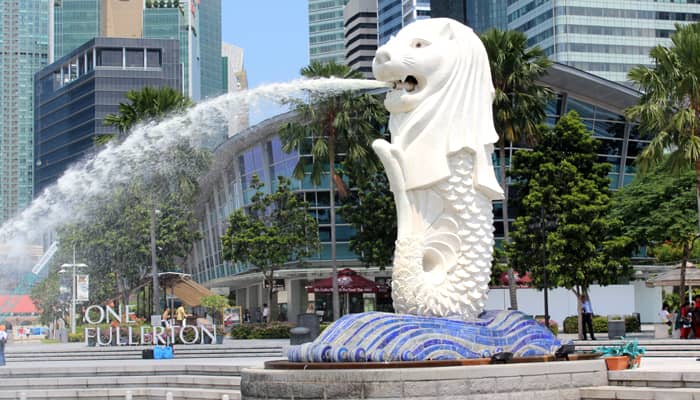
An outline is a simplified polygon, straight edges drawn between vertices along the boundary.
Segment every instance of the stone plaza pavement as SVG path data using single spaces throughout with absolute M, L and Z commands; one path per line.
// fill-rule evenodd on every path
M 202 354 L 198 357 L 194 354 L 178 358 L 178 351 L 182 354 L 184 346 L 177 346 L 174 360 L 116 359 L 100 358 L 100 354 L 111 348 L 88 348 L 82 344 L 12 344 L 7 348 L 10 354 L 35 354 L 40 356 L 44 352 L 72 354 L 78 359 L 68 360 L 52 360 L 9 361 L 7 366 L 0 367 L 0 399 L 70 399 L 83 398 L 106 399 L 237 399 L 241 398 L 241 375 L 245 368 L 262 368 L 264 361 L 281 359 L 281 355 L 256 356 L 252 349 L 264 349 L 263 355 L 271 348 L 279 349 L 288 346 L 288 340 L 226 340 L 220 351 L 246 351 L 240 355 L 208 357 L 206 346 L 200 347 Z M 644 357 L 640 369 L 597 374 L 569 372 L 570 382 L 583 381 L 588 375 L 596 377 L 594 386 L 560 391 L 564 397 L 555 395 L 550 384 L 532 392 L 528 392 L 525 374 L 518 378 L 517 366 L 512 365 L 509 382 L 522 382 L 516 386 L 518 393 L 498 393 L 498 387 L 492 394 L 477 394 L 476 380 L 470 381 L 465 374 L 465 395 L 447 398 L 523 399 L 619 399 L 700 399 L 700 362 L 693 357 Z M 555 363 L 519 364 L 525 370 L 542 369 L 551 374 L 563 364 Z M 437 381 L 449 375 L 461 375 L 453 366 L 441 373 L 439 367 L 428 372 Z M 379 398 L 445 398 L 440 396 L 415 396 L 403 391 L 399 394 L 386 393 Z M 695 345 L 693 341 L 674 341 L 676 346 Z M 500 367 L 493 365 L 486 369 L 494 370 Z

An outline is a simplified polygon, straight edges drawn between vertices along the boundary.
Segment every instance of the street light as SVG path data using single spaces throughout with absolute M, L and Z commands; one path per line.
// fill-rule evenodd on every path
M 71 333 L 75 334 L 76 332 L 75 314 L 76 300 L 76 290 L 77 292 L 76 283 L 76 268 L 83 268 L 88 266 L 82 263 L 76 264 L 75 262 L 71 264 L 62 264 L 59 273 L 65 273 L 67 268 L 72 268 L 72 276 L 71 283 L 72 281 L 71 296 L 71 311 L 70 315 L 71 321 Z

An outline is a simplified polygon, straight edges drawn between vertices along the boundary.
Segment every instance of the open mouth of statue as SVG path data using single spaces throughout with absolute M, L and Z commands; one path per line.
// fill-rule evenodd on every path
M 402 89 L 409 93 L 415 91 L 418 86 L 418 81 L 413 75 L 409 75 L 402 80 L 396 81 L 393 82 L 393 88 L 399 90 L 397 89 Z

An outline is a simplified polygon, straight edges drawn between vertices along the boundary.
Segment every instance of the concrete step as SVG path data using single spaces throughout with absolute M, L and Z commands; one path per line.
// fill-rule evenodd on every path
M 644 370 L 644 358 L 642 358 L 642 369 L 636 370 L 608 371 L 608 377 L 609 385 L 614 386 L 658 388 L 700 388 L 700 372 L 694 371 L 680 372 L 682 371 L 670 371 Z
M 159 360 L 140 360 L 137 365 L 132 361 L 124 363 L 87 366 L 79 365 L 62 365 L 58 368 L 47 364 L 44 368 L 39 368 L 35 365 L 9 365 L 0 369 L 0 381 L 5 379 L 20 378 L 28 379 L 35 378 L 60 378 L 83 377 L 110 377 L 143 376 L 192 375 L 220 376 L 225 377 L 239 377 L 243 367 L 234 365 L 216 365 L 174 364 Z
M 676 400 L 693 400 L 700 399 L 700 388 L 668 388 L 646 387 L 605 386 L 580 389 L 580 400 L 667 400 L 671 399 Z
M 691 340 L 669 339 L 658 339 L 656 340 L 638 340 L 639 346 L 645 349 L 644 357 L 681 357 L 696 358 L 700 357 L 700 341 Z M 594 341 L 575 341 L 576 351 L 592 351 L 601 346 L 616 346 L 623 342 L 620 340 L 598 340 Z
M 227 391 L 240 389 L 240 376 L 177 375 L 167 375 L 119 376 L 81 377 L 55 377 L 33 378 L 3 378 L 0 382 L 0 392 L 11 390 L 18 391 L 29 388 L 41 388 L 45 390 L 84 389 L 104 389 L 158 386 L 159 387 L 192 389 L 197 388 L 222 390 Z
M 99 400 L 130 399 L 135 400 L 166 399 L 169 392 L 173 400 L 222 400 L 227 398 L 230 400 L 238 400 L 241 398 L 240 391 L 232 390 L 172 388 L 162 387 L 135 387 L 130 388 L 90 389 L 59 389 L 51 390 L 41 389 L 10 391 L 0 391 L 0 399 L 24 399 L 28 400 L 59 399 L 90 399 Z
M 49 355 L 33 354 L 24 356 L 20 355 L 6 355 L 7 362 L 55 361 L 73 361 L 96 360 L 123 360 L 128 359 L 133 360 L 138 359 L 142 359 L 142 353 L 132 353 L 110 354 L 103 355 L 99 354 L 95 355 L 63 354 Z M 235 358 L 258 357 L 276 357 L 283 358 L 282 352 L 266 353 L 240 353 L 232 352 L 230 353 L 224 352 L 208 354 L 209 353 L 187 353 L 176 351 L 173 357 L 178 359 L 185 358 Z

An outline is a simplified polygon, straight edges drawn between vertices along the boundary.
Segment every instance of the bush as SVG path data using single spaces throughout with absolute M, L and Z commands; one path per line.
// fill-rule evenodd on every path
M 607 316 L 593 316 L 593 328 L 595 333 L 608 333 Z M 641 328 L 640 324 L 636 317 L 632 315 L 624 316 L 626 332 L 640 332 Z M 564 321 L 564 333 L 578 333 L 578 327 L 577 316 L 569 316 Z
M 270 324 L 241 324 L 232 327 L 230 334 L 231 337 L 235 339 L 282 339 L 289 338 L 289 331 L 294 325 L 287 323 L 272 323 Z
M 85 342 L 84 331 L 78 331 L 74 334 L 72 333 L 68 333 L 68 342 Z

